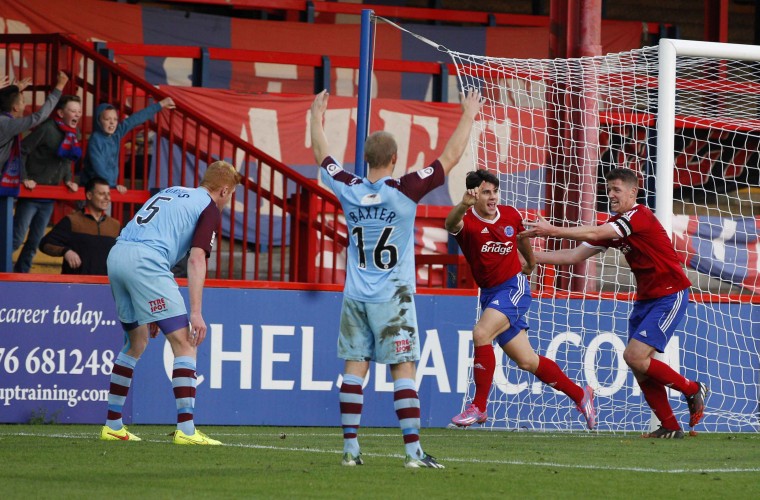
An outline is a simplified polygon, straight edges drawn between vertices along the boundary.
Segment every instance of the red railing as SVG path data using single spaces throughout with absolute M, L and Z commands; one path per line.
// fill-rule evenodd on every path
M 173 185 L 197 186 L 205 164 L 222 158 L 236 165 L 244 178 L 243 187 L 233 199 L 232 206 L 239 205 L 239 210 L 224 212 L 220 234 L 227 236 L 209 265 L 209 278 L 312 283 L 342 283 L 343 275 L 338 264 L 339 256 L 348 243 L 345 233 L 340 232 L 341 207 L 332 193 L 243 140 L 219 128 L 194 109 L 177 100 L 175 110 L 161 112 L 155 121 L 145 123 L 129 133 L 121 150 L 119 182 L 129 188 L 126 194 L 113 193 L 113 214 L 125 223 L 149 196 L 149 188 Z M 166 97 L 165 93 L 95 51 L 86 43 L 72 37 L 61 35 L 0 35 L 0 55 L 5 55 L 3 73 L 20 79 L 29 76 L 35 81 L 29 101 L 33 111 L 41 106 L 57 71 L 64 70 L 72 77 L 64 92 L 82 97 L 84 119 L 81 125 L 84 149 L 92 129 L 92 113 L 99 103 L 108 102 L 116 107 L 121 116 L 130 114 Z M 455 284 L 470 285 L 466 275 L 458 279 L 461 260 L 455 256 L 419 256 L 418 265 L 432 268 L 447 264 L 452 270 Z M 44 197 L 64 201 L 84 198 L 81 188 L 79 193 L 69 193 L 66 188 L 39 186 L 33 192 L 22 188 L 21 197 Z M 436 286 L 447 286 L 447 279 L 438 279 Z M 155 137 L 155 149 L 150 151 L 150 137 Z
M 323 1 L 301 0 L 161 0 L 165 3 L 176 3 L 215 6 L 240 10 L 270 12 L 281 11 L 298 13 L 306 22 L 314 22 L 314 15 L 318 13 L 360 15 L 363 10 L 371 10 L 378 16 L 389 18 L 428 22 L 432 21 L 456 24 L 475 24 L 496 26 L 546 27 L 550 25 L 549 16 L 511 13 L 493 13 L 484 11 L 424 8 Z M 657 35 L 661 28 L 660 24 L 647 22 L 644 26 L 648 34 Z M 672 25 L 663 25 L 667 28 Z

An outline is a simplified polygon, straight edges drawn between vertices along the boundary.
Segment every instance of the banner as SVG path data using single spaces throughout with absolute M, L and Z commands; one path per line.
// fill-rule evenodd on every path
M 335 292 L 209 288 L 204 291 L 204 318 L 210 330 L 199 350 L 196 420 L 200 425 L 252 425 L 339 426 L 338 392 L 344 363 L 335 356 L 342 294 Z M 100 423 L 105 420 L 110 370 L 124 339 L 107 285 L 92 285 L 3 282 L 0 312 L 0 423 L 22 423 L 41 415 L 61 423 Z M 625 323 L 630 304 L 610 301 L 543 300 L 528 317 L 529 323 L 554 326 L 528 332 L 536 352 L 556 360 L 572 380 L 595 387 L 602 429 L 643 430 L 649 415 L 634 379 L 621 358 L 627 335 L 613 328 Z M 687 377 L 696 378 L 715 389 L 705 421 L 710 430 L 752 431 L 751 416 L 757 412 L 757 351 L 740 343 L 748 338 L 726 332 L 750 332 L 760 319 L 751 304 L 691 304 L 688 319 L 677 331 L 665 354 Z M 417 377 L 424 427 L 443 427 L 461 409 L 471 363 L 471 335 L 476 299 L 475 295 L 416 295 L 421 351 Z M 507 368 L 497 368 L 492 396 L 510 403 L 498 411 L 521 425 L 535 425 L 539 418 L 543 428 L 583 428 L 582 420 L 571 401 L 514 366 L 499 350 L 498 360 Z M 172 354 L 169 345 L 161 335 L 150 342 L 137 367 L 124 413 L 126 423 L 173 425 L 177 419 L 171 385 Z M 361 426 L 397 426 L 393 405 L 393 387 L 387 366 L 372 364 L 365 388 L 365 409 Z M 730 324 L 710 325 L 693 319 L 698 311 L 702 318 L 711 314 L 730 319 Z M 670 401 L 682 415 L 685 405 L 675 392 Z M 744 416 L 716 419 L 715 414 Z

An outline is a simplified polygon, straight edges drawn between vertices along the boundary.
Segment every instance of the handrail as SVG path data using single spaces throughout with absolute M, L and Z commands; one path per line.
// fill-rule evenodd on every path
M 164 187 L 175 184 L 198 185 L 202 164 L 224 158 L 235 164 L 244 176 L 243 188 L 233 199 L 234 211 L 223 214 L 222 230 L 225 237 L 209 263 L 209 279 L 231 279 L 280 282 L 331 283 L 339 287 L 346 273 L 339 261 L 348 243 L 340 205 L 333 193 L 237 136 L 217 126 L 178 97 L 175 111 L 163 111 L 150 121 L 130 131 L 121 150 L 120 165 L 128 155 L 131 167 L 130 178 L 120 171 L 119 182 L 130 187 L 124 195 L 112 189 L 113 213 L 117 218 L 127 220 L 150 196 L 147 186 Z M 91 48 L 87 42 L 67 35 L 0 35 L 0 51 L 15 56 L 6 58 L 6 72 L 13 71 L 18 77 L 31 76 L 38 84 L 31 100 L 33 110 L 41 106 L 41 98 L 59 68 L 72 75 L 64 92 L 81 95 L 84 117 L 81 123 L 84 148 L 90 131 L 94 107 L 102 102 L 113 103 L 120 115 L 130 114 L 168 96 L 167 92 L 150 84 Z M 20 196 L 26 198 L 44 198 L 69 202 L 83 200 L 83 188 L 74 193 L 61 186 L 37 186 L 33 191 L 22 187 Z M 416 266 L 428 266 L 427 286 L 446 286 L 446 273 L 438 259 L 419 254 Z M 142 150 L 138 152 L 138 131 L 144 135 Z M 148 165 L 155 165 L 155 180 L 149 177 Z M 420 206 L 420 213 L 432 214 L 434 209 Z M 151 146 L 150 136 L 155 137 L 155 146 Z

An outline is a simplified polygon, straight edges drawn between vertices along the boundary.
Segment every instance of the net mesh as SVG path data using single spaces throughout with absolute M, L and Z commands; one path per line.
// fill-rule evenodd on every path
M 673 242 L 693 284 L 686 320 L 680 325 L 662 358 L 688 378 L 705 382 L 712 389 L 701 428 L 710 431 L 758 430 L 758 408 L 760 321 L 758 262 L 758 228 L 760 224 L 760 83 L 760 65 L 756 62 L 679 56 L 677 66 L 673 202 Z M 603 175 L 621 165 L 640 172 L 640 202 L 654 210 L 658 91 L 658 50 L 653 47 L 595 58 L 540 60 L 503 59 L 449 52 L 456 65 L 460 88 L 479 88 L 486 101 L 472 138 L 476 167 L 492 171 L 500 177 L 501 202 L 515 206 L 530 220 L 538 211 L 558 226 L 601 223 L 610 216 Z M 621 253 L 609 250 L 577 266 L 540 266 L 531 279 L 535 302 L 528 316 L 531 343 L 538 353 L 556 360 L 572 380 L 596 388 L 599 430 L 638 431 L 649 429 L 651 413 L 623 358 L 635 282 Z M 489 426 L 496 428 L 524 428 L 554 430 L 583 429 L 583 423 L 571 400 L 519 369 L 496 347 L 498 367 L 489 401 Z M 688 423 L 688 409 L 679 392 L 670 391 L 670 401 L 679 422 Z M 574 241 L 534 239 L 534 248 L 550 250 L 573 247 Z M 475 392 L 471 381 L 462 405 L 469 404 Z

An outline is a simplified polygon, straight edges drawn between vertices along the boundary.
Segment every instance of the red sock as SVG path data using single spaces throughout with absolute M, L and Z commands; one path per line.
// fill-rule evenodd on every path
M 665 363 L 654 358 L 650 358 L 650 364 L 648 369 L 646 375 L 664 386 L 671 387 L 688 396 L 695 394 L 699 389 L 698 383 L 690 381 L 678 373 Z
M 493 348 L 491 344 L 479 346 L 474 348 L 473 371 L 473 376 L 476 388 L 475 398 L 472 403 L 477 406 L 479 410 L 485 412 L 487 407 L 487 399 L 491 388 L 496 362 Z
M 544 383 L 555 389 L 564 393 L 579 405 L 583 399 L 584 393 L 583 389 L 569 379 L 566 375 L 554 361 L 539 354 L 539 363 L 534 375 Z
M 667 391 L 663 385 L 652 379 L 648 379 L 638 383 L 648 404 L 660 421 L 662 426 L 666 429 L 671 430 L 679 430 L 680 426 L 674 415 L 668 400 Z

